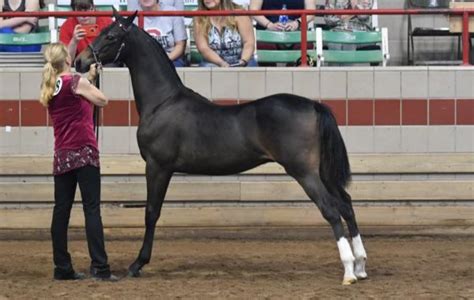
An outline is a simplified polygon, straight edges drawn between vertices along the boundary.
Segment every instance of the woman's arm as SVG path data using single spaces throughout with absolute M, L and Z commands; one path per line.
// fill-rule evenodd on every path
M 0 28 L 10 27 L 13 28 L 27 24 L 30 29 L 34 26 L 30 23 L 28 23 L 31 18 L 25 17 L 13 17 L 15 18 L 4 19 L 0 20 Z
M 373 1 L 371 0 L 351 0 L 352 7 L 355 9 L 372 9 L 373 5 Z M 356 17 L 359 21 L 367 23 L 369 23 L 370 15 L 356 15 Z M 366 24 L 369 25 L 371 24 Z
M 263 27 L 268 30 L 277 31 L 281 31 L 285 30 L 284 26 L 279 23 L 274 23 L 264 16 L 254 16 L 253 19 L 259 24 Z M 249 10 L 262 10 L 263 0 L 250 0 Z
M 84 78 L 81 78 L 76 89 L 76 94 L 81 95 L 92 103 L 97 106 L 103 107 L 103 106 L 107 105 L 108 101 L 108 100 L 104 94 L 88 80 Z
M 253 58 L 255 46 L 255 38 L 252 24 L 251 19 L 247 16 L 238 16 L 236 18 L 238 30 L 242 40 L 243 45 L 241 57 L 241 60 L 244 60 L 245 64 L 249 62 Z
M 305 9 L 314 10 L 316 9 L 316 1 L 314 0 L 305 0 Z M 314 20 L 315 16 L 313 15 L 307 15 L 307 21 L 308 23 Z
M 173 61 L 183 56 L 186 46 L 187 35 L 183 17 L 174 17 L 173 20 L 173 25 L 172 32 L 175 42 L 175 46 L 173 50 L 169 53 L 168 52 L 168 57 Z
M 325 15 L 324 19 L 326 24 L 332 27 L 334 27 L 349 19 L 353 17 L 352 15 Z M 343 9 L 347 8 L 350 3 L 350 1 L 345 4 L 343 8 L 338 6 L 336 7 L 335 3 L 331 3 L 331 1 L 332 0 L 326 0 L 326 8 L 333 9 Z M 336 2 L 338 1 L 333 0 L 332 1 Z
M 74 61 L 77 52 L 77 48 L 79 41 L 85 38 L 85 31 L 79 23 L 73 27 L 69 18 L 63 25 L 60 29 L 59 38 L 60 42 L 61 42 L 67 46 L 70 55 L 72 60 Z
M 287 23 L 285 26 L 285 30 L 288 31 L 292 31 L 301 30 L 300 26 L 301 22 L 301 17 L 299 17 L 299 18 Z M 316 4 L 315 0 L 305 0 L 304 8 L 307 9 L 312 10 L 316 9 Z M 306 20 L 307 20 L 307 24 L 313 20 L 315 16 L 313 15 L 307 15 Z
M 225 61 L 213 50 L 209 47 L 207 35 L 202 32 L 202 29 L 196 19 L 193 21 L 194 27 L 194 37 L 196 46 L 199 51 L 205 60 L 212 63 L 222 67 L 227 67 L 230 65 Z
M 37 25 L 38 19 L 37 17 L 16 17 L 12 18 L 0 20 L 0 28 L 7 27 L 11 27 L 17 33 L 27 33 L 31 32 L 33 28 Z M 25 12 L 34 11 L 39 11 L 40 8 L 38 0 L 26 0 L 25 7 Z M 3 8 L 3 3 L 2 6 Z
M 98 72 L 96 64 L 92 64 L 89 70 L 87 79 L 84 78 L 80 78 L 75 93 L 82 96 L 97 106 L 103 106 L 107 105 L 108 101 L 107 97 L 91 82 L 94 82 L 97 76 Z
M 168 52 L 168 57 L 173 61 L 183 56 L 185 49 L 186 45 L 186 41 L 184 40 L 179 41 L 175 42 L 175 46 L 173 50 L 169 53 Z

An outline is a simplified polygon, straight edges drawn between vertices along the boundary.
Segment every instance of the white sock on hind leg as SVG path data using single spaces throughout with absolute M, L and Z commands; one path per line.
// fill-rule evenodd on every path
M 367 255 L 362 242 L 360 235 L 356 236 L 352 238 L 352 243 L 355 259 L 355 263 L 354 272 L 357 278 L 362 279 L 363 279 L 367 278 L 367 274 L 365 270 L 365 266 L 367 257 Z
M 342 239 L 341 237 L 337 243 L 337 244 L 339 251 L 341 260 L 344 266 L 344 271 L 345 269 L 343 284 L 350 284 L 356 281 L 356 277 L 354 274 L 354 263 L 355 259 L 352 253 L 352 251 L 349 243 L 346 238 L 342 237 Z

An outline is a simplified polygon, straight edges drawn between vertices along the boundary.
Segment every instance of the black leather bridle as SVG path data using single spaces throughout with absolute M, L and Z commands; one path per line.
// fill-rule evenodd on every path
M 113 61 L 111 62 L 112 64 L 117 62 L 120 56 L 122 51 L 125 46 L 125 42 L 123 41 L 130 30 L 132 26 L 129 26 L 126 28 L 125 29 L 123 24 L 119 24 L 119 26 L 125 33 L 126 34 L 122 36 L 122 42 Z M 92 44 L 89 44 L 88 47 L 90 49 L 93 56 L 94 60 L 97 65 L 102 65 L 102 64 L 98 56 L 99 52 L 100 51 L 96 50 Z

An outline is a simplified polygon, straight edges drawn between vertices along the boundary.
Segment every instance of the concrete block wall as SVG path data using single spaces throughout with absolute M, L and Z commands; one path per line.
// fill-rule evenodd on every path
M 349 68 L 329 67 L 324 68 L 266 68 L 230 69 L 188 68 L 178 69 L 178 74 L 186 86 L 222 105 L 242 103 L 276 93 L 292 93 L 327 103 L 333 110 L 350 153 L 389 153 L 474 152 L 474 67 L 353 67 Z M 41 80 L 41 69 L 0 69 L 0 154 L 51 154 L 53 149 L 53 132 L 47 112 L 38 102 L 39 88 Z M 102 78 L 102 89 L 111 100 L 109 105 L 102 110 L 102 125 L 99 140 L 102 153 L 138 153 L 136 134 L 138 121 L 128 69 L 105 69 Z

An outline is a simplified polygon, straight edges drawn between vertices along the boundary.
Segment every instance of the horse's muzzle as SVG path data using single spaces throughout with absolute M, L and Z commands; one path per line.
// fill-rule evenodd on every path
M 84 73 L 88 71 L 90 67 L 90 66 L 93 62 L 93 60 L 91 57 L 91 53 L 89 49 L 86 49 L 83 51 L 76 57 L 75 62 L 75 68 L 77 72 Z

